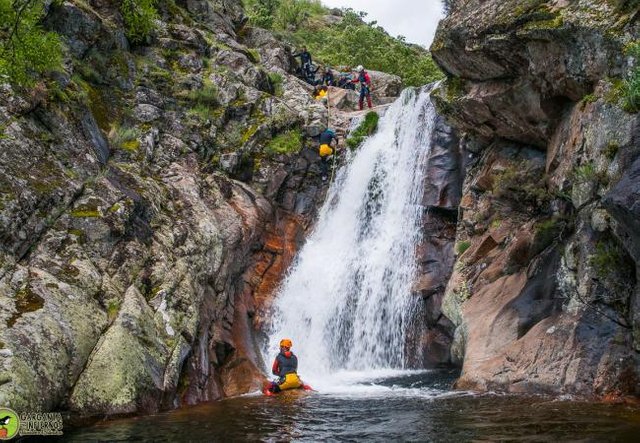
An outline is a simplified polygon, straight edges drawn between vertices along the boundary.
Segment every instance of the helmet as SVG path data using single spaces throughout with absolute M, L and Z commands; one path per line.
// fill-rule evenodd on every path
M 361 72 L 364 71 L 364 67 L 361 65 L 359 65 L 356 69 L 357 72 Z
M 284 347 L 291 348 L 292 346 L 292 341 L 289 339 L 285 339 L 287 338 L 280 340 L 280 347 Z

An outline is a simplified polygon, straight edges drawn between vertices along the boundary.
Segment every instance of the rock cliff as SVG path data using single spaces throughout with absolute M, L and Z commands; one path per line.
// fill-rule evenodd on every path
M 308 86 L 291 75 L 291 50 L 264 30 L 249 28 L 239 0 L 181 0 L 159 3 L 155 30 L 145 44 L 132 47 L 126 37 L 117 2 L 106 0 L 48 2 L 45 26 L 63 36 L 65 68 L 26 92 L 3 85 L 0 91 L 0 303 L 0 403 L 23 411 L 67 409 L 84 414 L 124 414 L 153 411 L 245 393 L 259 388 L 263 377 L 254 324 L 262 321 L 256 313 L 278 284 L 323 196 L 316 146 L 311 138 L 326 126 L 327 108 L 312 98 Z
M 463 140 L 466 171 L 459 211 L 456 264 L 441 309 L 455 327 L 450 356 L 464 368 L 458 387 L 488 390 L 497 389 L 515 392 L 546 392 L 604 396 L 640 395 L 640 319 L 638 217 L 638 115 L 623 110 L 621 99 L 623 84 L 633 61 L 624 50 L 640 36 L 637 1 L 528 1 L 460 0 L 453 3 L 450 15 L 440 25 L 432 50 L 434 58 L 449 76 L 434 97 L 439 110 L 465 135 Z

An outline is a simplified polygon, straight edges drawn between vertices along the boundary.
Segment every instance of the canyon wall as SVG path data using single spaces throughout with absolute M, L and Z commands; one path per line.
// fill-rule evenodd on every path
M 433 97 L 439 110 L 462 133 L 466 171 L 457 227 L 456 261 L 441 308 L 454 327 L 451 359 L 464 369 L 457 387 L 485 390 L 563 393 L 617 397 L 640 394 L 640 322 L 638 216 L 640 190 L 638 178 L 640 143 L 637 113 L 630 112 L 624 103 L 625 79 L 636 62 L 627 49 L 639 39 L 638 6 L 626 1 L 531 1 L 455 0 L 450 13 L 441 23 L 431 49 L 435 60 L 449 76 Z
M 117 1 L 95 0 L 49 3 L 45 26 L 59 33 L 64 41 L 65 69 L 22 92 L 4 84 L 0 93 L 0 294 L 0 403 L 19 410 L 69 410 L 83 414 L 124 414 L 155 411 L 240 394 L 259 388 L 263 377 L 253 326 L 257 309 L 253 300 L 271 294 L 302 238 L 324 193 L 315 143 L 308 137 L 317 135 L 327 120 L 326 108 L 312 98 L 308 86 L 291 75 L 291 50 L 265 31 L 248 28 L 239 0 L 194 0 L 158 3 L 160 19 L 147 44 L 133 47 L 127 42 Z

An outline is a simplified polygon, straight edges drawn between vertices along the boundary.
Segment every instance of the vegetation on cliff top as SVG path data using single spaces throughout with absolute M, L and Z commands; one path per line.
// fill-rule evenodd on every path
M 427 50 L 417 45 L 407 43 L 402 36 L 394 38 L 375 22 L 365 22 L 366 13 L 345 9 L 338 15 L 322 5 L 319 0 L 244 0 L 245 10 L 253 25 L 272 30 L 299 47 L 305 45 L 316 58 L 326 64 L 334 66 L 350 66 L 363 65 L 369 69 L 382 71 L 400 76 L 405 84 L 411 86 L 419 86 L 443 78 L 443 74 L 435 64 Z

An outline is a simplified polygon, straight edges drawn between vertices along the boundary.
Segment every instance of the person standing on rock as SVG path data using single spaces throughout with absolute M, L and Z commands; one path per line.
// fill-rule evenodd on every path
M 298 362 L 297 358 L 293 352 L 291 352 L 292 342 L 291 340 L 285 338 L 280 341 L 280 352 L 276 357 L 272 366 L 272 373 L 280 378 L 276 381 L 272 382 L 269 388 L 270 393 L 277 393 L 285 390 L 303 388 L 304 384 L 297 374 Z
M 293 55 L 293 57 L 300 57 L 301 65 L 301 72 L 304 78 L 308 80 L 311 76 L 315 74 L 312 68 L 312 57 L 305 45 L 301 51 Z
M 334 153 L 335 150 L 334 141 L 337 146 L 338 139 L 334 131 L 328 128 L 320 134 L 319 139 L 319 154 L 321 158 L 321 162 L 320 164 L 322 176 L 322 180 L 325 181 L 328 179 L 329 167 L 329 163 Z
M 359 65 L 356 70 L 358 74 L 356 79 L 353 80 L 353 83 L 360 83 L 361 87 L 360 91 L 359 108 L 361 110 L 363 110 L 364 100 L 366 96 L 369 109 L 373 108 L 372 107 L 372 102 L 370 93 L 371 87 L 371 78 L 362 65 Z

